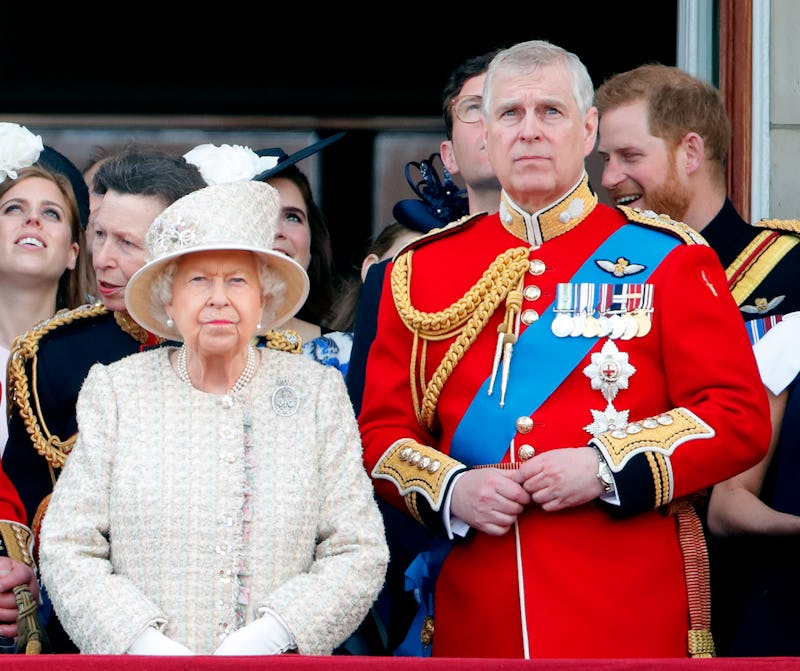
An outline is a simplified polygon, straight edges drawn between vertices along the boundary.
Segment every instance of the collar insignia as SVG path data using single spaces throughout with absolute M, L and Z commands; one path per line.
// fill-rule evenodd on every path
M 533 245 L 539 245 L 574 228 L 589 215 L 598 203 L 598 198 L 589 185 L 588 176 L 585 172 L 578 183 L 559 200 L 534 213 L 528 213 L 511 200 L 503 190 L 499 211 L 500 219 L 509 232 Z

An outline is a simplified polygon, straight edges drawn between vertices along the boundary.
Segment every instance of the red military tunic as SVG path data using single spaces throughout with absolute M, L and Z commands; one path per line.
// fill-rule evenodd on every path
M 545 512 L 532 503 L 519 518 L 517 528 L 500 537 L 473 532 L 450 548 L 436 582 L 432 650 L 434 656 L 563 658 L 713 655 L 708 628 L 707 568 L 702 528 L 686 498 L 758 462 L 766 452 L 770 431 L 767 401 L 745 329 L 716 254 L 683 224 L 599 205 L 585 177 L 575 190 L 527 222 L 504 193 L 499 213 L 455 224 L 413 243 L 395 262 L 380 304 L 377 335 L 369 355 L 360 421 L 365 461 L 379 495 L 430 526 L 439 526 L 452 478 L 465 468 L 524 459 L 527 453 L 593 444 L 601 450 L 613 470 L 620 506 L 596 502 L 559 512 Z M 552 320 L 557 291 L 585 264 L 606 275 L 603 282 L 566 284 L 581 288 L 565 311 L 573 320 L 581 308 L 583 288 L 594 286 L 591 313 L 610 315 L 612 305 L 595 310 L 601 290 L 636 282 L 638 272 L 648 277 L 635 294 L 648 296 L 649 303 L 623 301 L 622 311 L 649 314 L 648 326 L 633 336 L 553 335 L 523 355 L 525 332 Z M 648 245 L 600 247 L 625 226 L 672 245 L 660 260 L 642 263 Z M 486 392 L 498 348 L 498 335 L 511 323 L 517 324 L 507 385 L 502 384 L 502 357 L 490 397 Z M 561 361 L 580 339 L 587 348 L 546 391 L 545 369 Z M 475 400 L 492 406 L 478 420 L 459 428 Z M 515 309 L 507 297 L 521 289 L 521 303 Z M 507 386 L 504 407 L 500 407 L 501 386 Z

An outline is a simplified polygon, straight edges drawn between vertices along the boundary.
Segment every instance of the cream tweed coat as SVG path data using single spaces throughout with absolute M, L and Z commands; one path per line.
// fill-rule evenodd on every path
M 170 367 L 167 347 L 132 355 L 109 365 L 94 364 L 82 386 L 77 405 L 79 437 L 56 485 L 40 534 L 40 571 L 61 623 L 82 653 L 123 654 L 145 627 L 153 625 L 197 654 L 211 654 L 226 635 L 234 630 L 241 560 L 251 574 L 245 625 L 268 609 L 278 615 L 293 636 L 301 654 L 326 655 L 347 638 L 364 618 L 383 584 L 388 556 L 382 519 L 362 459 L 359 432 L 341 372 L 297 355 L 265 349 L 255 378 L 241 391 L 233 408 L 224 408 L 221 397 L 188 387 Z M 242 536 L 245 424 L 249 429 L 253 470 L 249 542 Z M 275 410 L 272 394 L 281 386 L 293 388 L 299 403 L 291 416 Z

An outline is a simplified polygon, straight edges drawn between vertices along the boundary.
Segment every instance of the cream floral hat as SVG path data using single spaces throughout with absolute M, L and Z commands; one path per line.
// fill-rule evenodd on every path
M 280 210 L 279 192 L 265 182 L 237 181 L 209 186 L 180 198 L 156 217 L 145 236 L 146 264 L 131 277 L 126 287 L 125 300 L 129 314 L 140 325 L 156 335 L 172 340 L 182 340 L 174 326 L 167 327 L 163 307 L 152 293 L 153 283 L 170 261 L 189 253 L 215 250 L 246 250 L 257 254 L 286 284 L 282 295 L 268 299 L 262 319 L 262 332 L 278 327 L 291 318 L 304 305 L 309 289 L 309 279 L 303 267 L 287 256 L 272 249 Z M 274 320 L 268 318 L 269 312 L 274 312 Z

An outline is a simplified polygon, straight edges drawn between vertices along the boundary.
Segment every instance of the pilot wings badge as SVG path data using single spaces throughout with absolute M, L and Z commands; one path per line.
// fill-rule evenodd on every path
M 740 310 L 745 313 L 752 314 L 762 314 L 771 311 L 781 303 L 784 301 L 785 295 L 773 297 L 771 300 L 766 298 L 756 298 L 753 305 L 744 304 L 740 306 Z
M 636 274 L 644 270 L 645 266 L 641 264 L 632 263 L 624 257 L 620 257 L 615 261 L 604 259 L 596 259 L 595 262 L 598 267 L 616 277 L 622 277 Z

